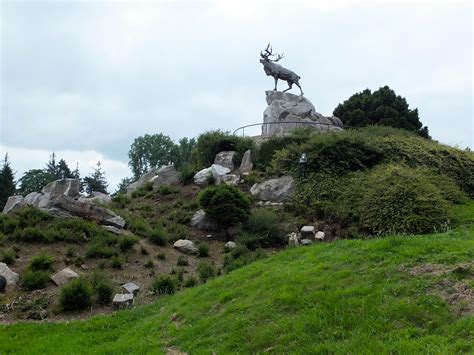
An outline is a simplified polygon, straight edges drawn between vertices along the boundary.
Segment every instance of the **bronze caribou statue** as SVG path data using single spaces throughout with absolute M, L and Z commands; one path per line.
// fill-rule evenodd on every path
M 293 84 L 296 84 L 299 88 L 303 96 L 303 92 L 299 83 L 300 76 L 299 76 L 291 70 L 287 69 L 276 63 L 284 57 L 284 54 L 279 55 L 274 59 L 269 58 L 276 55 L 272 53 L 272 48 L 270 43 L 266 46 L 265 52 L 261 51 L 261 57 L 260 62 L 264 65 L 264 70 L 267 76 L 273 76 L 275 81 L 275 86 L 274 90 L 277 91 L 277 86 L 278 78 L 287 82 L 289 86 L 286 90 L 282 91 L 285 92 L 291 89 Z

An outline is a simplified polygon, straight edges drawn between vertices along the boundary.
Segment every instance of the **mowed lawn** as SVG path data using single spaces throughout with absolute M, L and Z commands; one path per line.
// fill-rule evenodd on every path
M 201 353 L 348 353 L 406 354 L 411 353 L 474 353 L 474 206 L 472 202 L 455 210 L 458 221 L 457 226 L 449 232 L 422 236 L 395 236 L 364 240 L 343 240 L 332 243 L 289 249 L 212 280 L 206 284 L 168 296 L 158 298 L 155 304 L 87 320 L 67 323 L 19 323 L 0 327 L 0 354 L 14 353 L 41 354 L 55 353 L 68 354 L 165 353 L 171 349 L 192 354 Z

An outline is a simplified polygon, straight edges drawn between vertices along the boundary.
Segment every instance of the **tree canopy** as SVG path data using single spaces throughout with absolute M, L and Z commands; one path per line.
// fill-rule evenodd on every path
M 93 191 L 98 192 L 107 193 L 108 184 L 105 177 L 105 173 L 102 169 L 100 160 L 98 161 L 93 173 L 83 179 L 85 185 L 85 189 L 88 194 L 91 194 Z
M 398 95 L 391 89 L 387 85 L 373 92 L 367 89 L 359 93 L 354 94 L 347 100 L 337 106 L 334 111 L 333 114 L 341 119 L 345 125 L 353 127 L 362 127 L 372 125 L 378 125 L 389 126 L 414 131 L 424 137 L 429 138 L 428 128 L 421 123 L 418 113 L 418 109 L 410 109 L 406 99 Z

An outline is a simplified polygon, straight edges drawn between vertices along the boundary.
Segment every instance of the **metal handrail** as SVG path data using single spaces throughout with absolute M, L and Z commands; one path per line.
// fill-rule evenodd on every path
M 352 127 L 344 126 L 340 126 L 335 124 L 325 123 L 312 122 L 298 121 L 277 121 L 275 122 L 259 123 L 242 126 L 234 130 L 232 134 L 235 135 L 237 131 L 242 130 L 242 136 L 244 136 L 244 132 L 245 128 L 262 125 L 278 124 L 287 123 L 292 123 L 306 125 L 306 124 L 311 125 L 322 125 L 338 127 L 342 129 L 343 128 L 350 128 Z

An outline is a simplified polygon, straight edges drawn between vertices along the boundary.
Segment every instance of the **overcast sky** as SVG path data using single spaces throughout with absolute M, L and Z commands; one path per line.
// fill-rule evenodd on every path
M 462 148 L 473 147 L 472 59 L 472 2 L 417 2 L 273 1 L 152 1 L 132 2 L 96 1 L 81 2 L 1 1 L 1 82 L 0 153 L 8 152 L 18 180 L 25 170 L 44 167 L 52 150 L 73 168 L 78 161 L 82 176 L 90 173 L 97 160 L 101 160 L 113 191 L 122 177 L 130 176 L 127 153 L 134 138 L 144 134 L 162 133 L 176 140 L 182 137 L 194 137 L 203 131 L 216 129 L 233 130 L 242 125 L 261 122 L 266 103 L 264 91 L 273 87 L 273 78 L 266 77 L 259 62 L 259 52 L 270 40 L 275 51 L 286 53 L 281 63 L 299 74 L 304 92 L 319 112 L 328 116 L 337 105 L 355 93 L 368 88 L 375 90 L 386 84 L 406 98 L 411 108 L 418 108 L 420 117 L 435 140 Z

